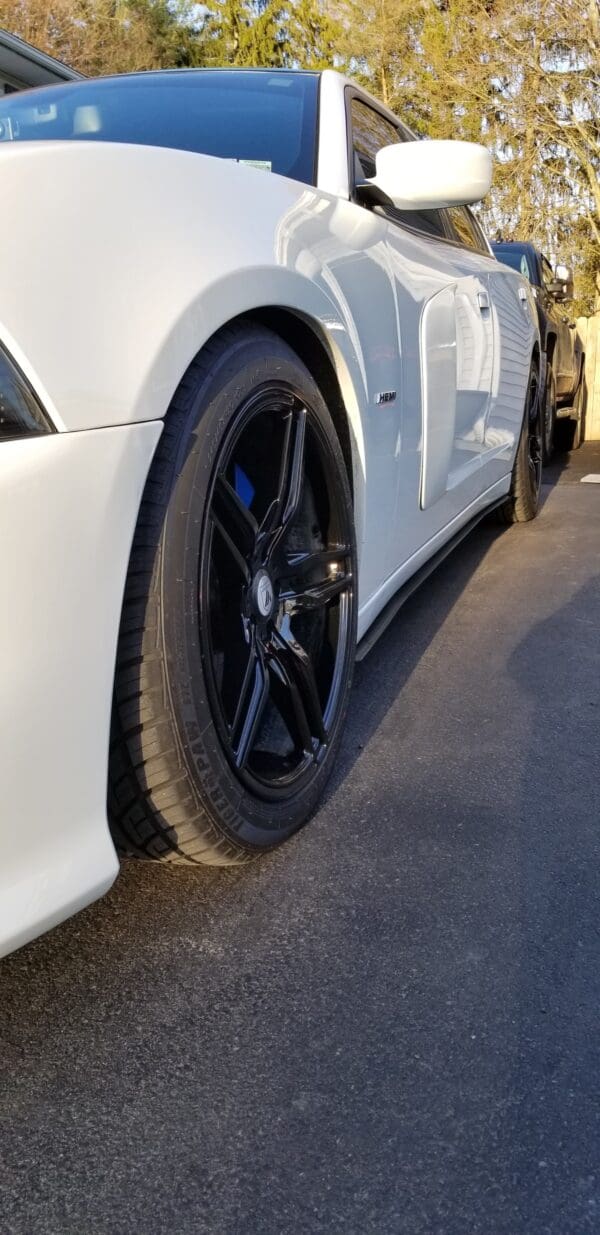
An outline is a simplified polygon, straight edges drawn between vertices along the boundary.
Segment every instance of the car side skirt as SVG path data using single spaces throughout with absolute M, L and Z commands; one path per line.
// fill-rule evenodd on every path
M 454 548 L 468 535 L 484 516 L 506 501 L 510 485 L 510 474 L 491 487 L 440 533 L 427 543 L 395 572 L 382 588 L 359 612 L 359 639 L 356 659 L 360 661 L 366 656 L 403 604 Z

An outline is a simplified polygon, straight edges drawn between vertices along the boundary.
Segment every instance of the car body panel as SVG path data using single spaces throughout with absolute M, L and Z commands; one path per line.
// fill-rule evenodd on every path
M 231 161 L 167 148 L 81 141 L 17 143 L 0 148 L 3 209 L 10 224 L 0 230 L 0 340 L 24 371 L 59 432 L 46 438 L 1 443 L 0 516 L 17 528 L 1 574 L 0 671 L 7 683 L 3 713 L 2 828 L 14 847 L 0 877 L 0 947 L 7 951 L 102 893 L 118 868 L 106 820 L 106 783 L 114 659 L 129 551 L 145 480 L 170 402 L 191 361 L 221 326 L 262 309 L 292 315 L 310 329 L 334 367 L 348 424 L 359 565 L 359 639 L 400 585 L 481 510 L 507 493 L 522 418 L 530 361 L 537 337 L 527 282 L 489 256 L 396 224 L 350 199 L 344 78 L 322 74 L 318 185 L 307 185 Z M 36 777 L 27 777 L 35 751 Z
M 454 245 L 388 223 L 388 243 L 397 298 L 402 374 L 397 443 L 397 499 L 394 529 L 396 568 L 410 560 L 445 529 L 449 538 L 462 513 L 500 480 L 508 491 L 512 463 L 521 426 L 527 377 L 520 370 L 512 386 L 509 373 L 512 357 L 498 338 L 500 320 L 494 304 L 481 312 L 477 297 L 484 291 L 492 299 L 501 268 L 492 256 L 468 253 Z M 521 345 L 528 366 L 537 336 L 530 311 L 530 291 L 525 311 L 518 296 L 526 281 L 511 272 L 504 292 L 520 315 Z M 441 294 L 445 300 L 445 337 L 437 340 L 439 350 L 429 352 L 429 309 Z M 430 412 L 433 417 L 428 437 L 426 419 Z M 435 371 L 443 355 L 443 375 Z M 427 380 L 429 404 L 423 397 Z M 460 314 L 466 302 L 470 311 Z M 501 435 L 494 431 L 501 421 Z M 382 593 L 390 598 L 387 585 Z
M 568 312 L 563 302 L 556 301 L 547 288 L 547 282 L 552 270 L 541 252 L 529 243 L 515 241 L 494 243 L 493 249 L 499 262 L 503 262 L 503 256 L 510 252 L 521 256 L 529 272 L 529 281 L 535 289 L 535 300 L 542 350 L 547 357 L 551 357 L 558 401 L 564 403 L 571 402 L 577 390 L 581 373 L 581 347 Z
M 20 945 L 99 896 L 109 887 L 119 869 L 106 818 L 106 775 L 113 676 L 125 576 L 142 490 L 163 424 L 154 423 L 12 441 L 1 443 L 0 526 L 11 531 L 3 536 L 0 581 L 0 671 L 1 679 L 0 740 L 2 783 L 0 893 L 0 955 Z
M 421 322 L 421 394 L 423 427 L 420 507 L 425 510 L 443 497 L 448 488 L 452 467 L 455 439 L 457 396 L 457 331 L 456 290 L 446 286 L 429 299 L 424 307 Z
M 531 326 L 535 316 L 535 302 L 529 286 L 523 281 L 515 284 L 514 273 L 498 265 L 490 275 L 490 296 L 495 342 L 492 394 L 485 426 L 485 469 L 491 482 L 505 477 L 507 467 L 511 468 L 518 443 L 523 417 L 524 392 L 527 387 L 533 346 L 538 340 L 537 331 Z

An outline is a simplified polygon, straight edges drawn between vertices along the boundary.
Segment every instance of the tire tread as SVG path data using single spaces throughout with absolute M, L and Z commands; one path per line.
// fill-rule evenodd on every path
M 123 606 L 116 669 L 110 757 L 108 804 L 112 832 L 119 849 L 127 855 L 193 864 L 238 865 L 248 861 L 253 856 L 232 844 L 218 828 L 215 817 L 199 803 L 183 759 L 179 737 L 169 703 L 167 668 L 160 627 L 160 539 L 166 503 L 177 464 L 181 434 L 197 392 L 232 346 L 249 335 L 248 326 L 226 328 L 195 358 L 175 393 L 147 480 L 133 542 Z M 203 769 L 203 793 L 218 817 L 223 810 L 222 796 L 205 759 Z M 168 823 L 165 814 L 165 786 L 171 791 Z M 139 685 L 134 691 L 131 679 L 132 669 Z M 156 737 L 159 729 L 165 737 L 162 746 Z
M 529 473 L 527 441 L 528 437 L 528 428 L 529 406 L 527 402 L 525 409 L 519 442 L 513 466 L 510 491 L 507 501 L 496 510 L 495 515 L 498 522 L 505 526 L 530 521 L 535 518 L 538 508 L 539 494 L 533 494 Z
M 171 496 L 185 460 L 185 445 L 195 428 L 204 397 L 221 377 L 227 382 L 239 371 L 239 348 L 253 343 L 262 365 L 270 352 L 291 360 L 324 403 L 308 370 L 277 336 L 256 323 L 245 322 L 223 329 L 193 361 L 172 400 L 142 498 L 126 582 L 117 655 L 109 769 L 108 808 L 113 835 L 119 849 L 128 855 L 173 862 L 220 866 L 245 864 L 263 850 L 281 843 L 276 833 L 257 848 L 236 839 L 243 818 L 231 794 L 225 791 L 205 743 L 213 740 L 214 727 L 198 724 L 193 733 L 193 760 L 171 699 L 170 677 L 163 625 L 163 537 Z M 344 467 L 340 448 L 340 467 Z

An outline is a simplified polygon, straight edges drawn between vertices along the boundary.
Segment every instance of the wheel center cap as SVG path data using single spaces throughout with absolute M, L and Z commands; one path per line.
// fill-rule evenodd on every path
M 275 597 L 275 592 L 273 584 L 267 570 L 261 569 L 257 573 L 254 578 L 252 586 L 252 595 L 254 606 L 259 615 L 264 618 L 269 617 L 273 609 Z

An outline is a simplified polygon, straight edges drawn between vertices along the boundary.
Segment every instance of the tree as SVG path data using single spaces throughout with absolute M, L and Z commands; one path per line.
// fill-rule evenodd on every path
M 214 0 L 209 8 L 203 35 L 207 62 L 213 66 L 224 65 L 246 67 L 282 67 L 285 54 L 285 40 L 281 27 L 281 9 L 276 0 Z
M 52 7 L 44 0 L 0 0 L 0 24 L 29 42 L 87 75 L 202 63 L 203 45 L 198 36 L 201 26 L 196 9 L 185 0 L 92 0 L 53 0 Z
M 339 23 L 321 0 L 291 0 L 284 13 L 283 22 L 286 33 L 286 52 L 285 59 L 286 67 L 299 67 L 311 70 L 319 70 L 332 67 L 339 59 L 339 47 L 342 31 Z
M 213 0 L 204 31 L 205 53 L 210 64 L 233 65 L 259 67 L 321 69 L 331 66 L 335 58 L 340 29 L 334 18 L 330 16 L 321 0 L 217 0 Z
M 556 257 L 565 251 L 571 258 L 578 276 L 579 308 L 593 310 L 600 274 L 600 12 L 597 0 L 545 0 L 544 4 L 530 2 L 521 9 L 512 2 L 506 5 L 494 27 L 498 59 L 504 63 L 503 98 L 497 133 L 500 158 L 505 162 L 504 204 L 512 230 L 521 235 L 527 230 Z
M 359 9 L 357 0 L 340 0 L 344 34 L 343 46 L 351 68 L 417 131 L 433 137 L 457 137 L 484 141 L 495 153 L 494 188 L 480 211 L 487 233 L 531 240 L 555 258 L 563 256 L 575 265 L 579 309 L 593 309 L 600 268 L 600 17 L 598 0 L 414 0 L 368 0 L 367 10 Z M 368 28 L 360 28 L 359 12 L 366 12 Z

